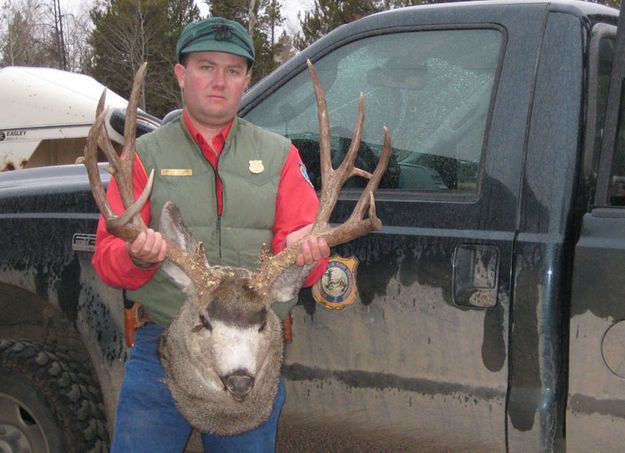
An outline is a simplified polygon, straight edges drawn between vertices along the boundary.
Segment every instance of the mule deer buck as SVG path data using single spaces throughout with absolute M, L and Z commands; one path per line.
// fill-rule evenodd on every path
M 290 245 L 274 257 L 266 250 L 261 251 L 259 268 L 255 272 L 242 268 L 210 265 L 205 256 L 203 244 L 194 240 L 184 225 L 182 217 L 175 205 L 168 203 L 164 206 L 159 229 L 168 242 L 168 256 L 163 265 L 167 273 L 186 294 L 186 300 L 161 340 L 159 351 L 166 374 L 166 382 L 180 411 L 193 426 L 202 431 L 225 435 L 240 433 L 258 426 L 270 415 L 277 390 L 283 354 L 283 343 L 279 318 L 270 308 L 271 302 L 288 300 L 297 295 L 310 268 L 295 265 L 302 241 Z M 384 130 L 384 147 L 376 169 L 370 173 L 354 167 L 364 119 L 364 101 L 361 93 L 358 117 L 350 147 L 343 162 L 336 170 L 331 165 L 330 133 L 325 96 L 313 66 L 308 62 L 316 97 L 320 127 L 320 143 L 322 184 L 319 209 L 310 235 L 325 238 L 329 246 L 341 244 L 381 228 L 381 223 L 376 214 L 373 195 L 387 166 L 391 151 L 389 131 Z M 146 67 L 145 62 L 136 75 L 127 110 L 124 135 L 125 139 L 120 159 L 111 144 L 104 126 L 103 95 L 98 108 L 97 118 L 89 134 L 84 160 L 95 199 L 109 232 L 131 243 L 146 227 L 138 213 L 149 196 L 153 178 L 152 174 L 144 191 L 135 202 L 131 177 L 135 143 L 136 110 Z M 329 220 L 343 185 L 353 174 L 370 179 L 349 219 L 339 226 L 330 226 Z M 116 217 L 108 203 L 98 170 L 97 159 L 98 144 L 110 162 L 110 171 L 118 183 L 125 212 Z

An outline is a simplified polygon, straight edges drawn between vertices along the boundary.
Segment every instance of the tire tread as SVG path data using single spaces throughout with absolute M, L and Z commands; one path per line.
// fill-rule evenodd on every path
M 29 379 L 35 389 L 47 402 L 66 438 L 68 452 L 82 453 L 87 452 L 107 452 L 109 442 L 101 393 L 90 369 L 87 364 L 77 361 L 64 351 L 43 343 L 31 340 L 0 339 L 0 367 L 17 372 Z

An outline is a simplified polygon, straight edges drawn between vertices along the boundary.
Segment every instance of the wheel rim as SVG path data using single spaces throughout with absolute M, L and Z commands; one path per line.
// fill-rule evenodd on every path
M 40 452 L 49 453 L 49 449 L 47 440 L 44 431 L 32 410 L 25 404 L 6 394 L 0 393 L 0 452 L 19 453 L 38 453 Z

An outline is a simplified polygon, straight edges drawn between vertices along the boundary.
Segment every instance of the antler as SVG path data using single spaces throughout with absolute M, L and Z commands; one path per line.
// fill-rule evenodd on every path
M 355 167 L 355 161 L 358 153 L 364 119 L 364 95 L 360 93 L 359 111 L 350 146 L 343 161 L 337 169 L 332 168 L 331 157 L 330 130 L 325 94 L 312 63 L 308 60 L 308 69 L 311 76 L 317 102 L 320 131 L 320 167 L 322 183 L 319 208 L 310 234 L 273 257 L 266 253 L 262 254 L 260 267 L 255 275 L 251 285 L 257 292 L 267 295 L 274 281 L 289 267 L 294 264 L 297 257 L 301 252 L 301 242 L 312 236 L 324 238 L 330 246 L 338 245 L 380 229 L 382 225 L 376 214 L 375 203 L 373 194 L 377 189 L 388 164 L 392 148 L 390 134 L 385 126 L 384 131 L 384 145 L 376 169 L 371 173 Z M 330 227 L 329 220 L 338 199 L 340 191 L 346 180 L 355 175 L 369 179 L 367 186 L 363 191 L 351 215 L 345 223 L 335 227 Z M 368 217 L 364 216 L 368 209 Z
M 153 169 L 150 173 L 146 187 L 135 202 L 132 178 L 132 170 L 135 154 L 137 111 L 141 89 L 148 63 L 143 63 L 136 74 L 127 108 L 124 129 L 124 143 L 120 158 L 114 148 L 104 125 L 107 112 L 104 109 L 106 93 L 106 88 L 100 98 L 96 112 L 96 119 L 89 132 L 84 152 L 84 161 L 95 201 L 105 220 L 107 230 L 112 234 L 128 242 L 133 242 L 139 234 L 148 229 L 139 213 L 149 197 L 154 179 Z M 219 277 L 205 265 L 205 255 L 203 243 L 199 242 L 195 250 L 191 252 L 184 251 L 166 238 L 167 246 L 167 258 L 182 269 L 185 274 L 193 281 L 200 290 L 209 288 L 219 283 Z M 116 180 L 125 211 L 118 216 L 114 213 L 107 199 L 98 169 L 97 158 L 98 146 L 102 149 L 110 164 L 108 170 Z

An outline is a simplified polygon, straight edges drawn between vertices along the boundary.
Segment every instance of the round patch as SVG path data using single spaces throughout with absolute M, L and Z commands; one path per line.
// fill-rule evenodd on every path
M 315 283 L 312 290 L 314 299 L 328 308 L 335 309 L 341 309 L 355 301 L 357 293 L 357 289 L 355 283 L 355 272 L 359 261 L 354 257 L 344 258 L 336 256 L 329 259 L 327 269 L 320 280 Z

